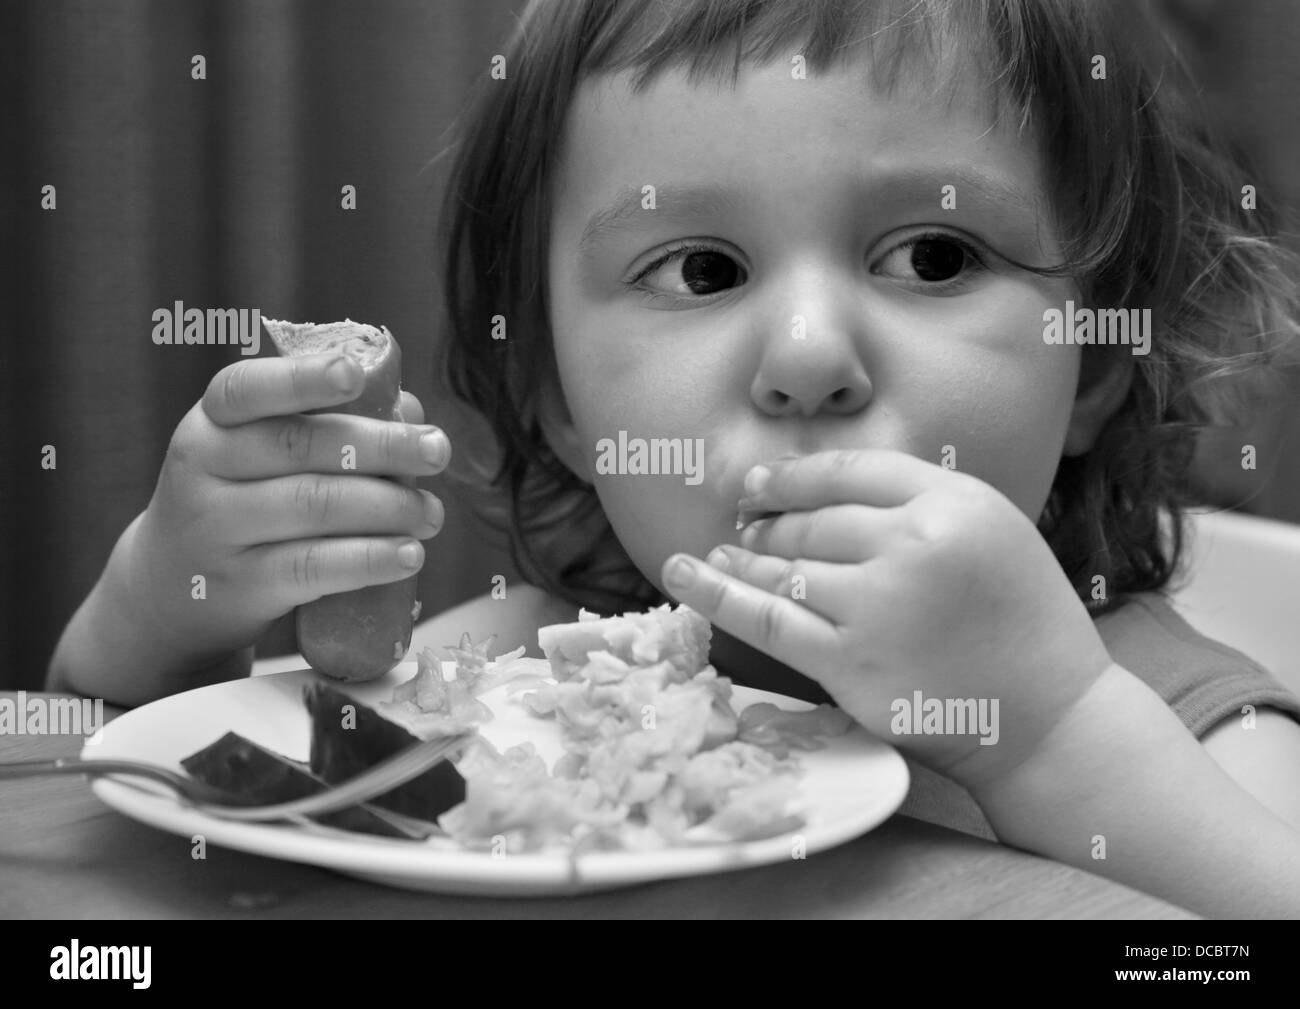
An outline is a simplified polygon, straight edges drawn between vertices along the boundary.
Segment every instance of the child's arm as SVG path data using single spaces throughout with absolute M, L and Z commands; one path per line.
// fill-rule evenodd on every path
M 137 607 L 141 593 L 123 580 L 123 572 L 128 569 L 133 538 L 144 513 L 133 521 L 118 540 L 103 574 L 64 630 L 50 663 L 44 689 L 105 697 L 129 706 L 184 689 L 248 676 L 253 659 L 253 647 L 222 651 L 214 657 L 189 654 L 158 629 L 148 614 Z
M 1300 915 L 1300 835 L 1235 783 L 1153 690 L 1113 662 L 1087 612 L 1047 544 L 1023 512 L 984 482 L 900 453 L 860 449 L 771 462 L 766 480 L 748 479 L 741 509 L 780 513 L 745 530 L 740 547 L 723 546 L 704 564 L 687 557 L 668 558 L 663 576 L 668 591 L 730 633 L 815 679 L 861 724 L 967 788 L 979 800 L 1000 838 L 1083 867 L 1211 915 Z M 990 734 L 957 723 L 919 734 L 894 729 L 893 713 L 919 693 L 929 703 L 984 701 L 993 714 Z M 673 578 L 679 563 L 690 577 Z
M 1233 715 L 1224 719 L 1202 737 L 1201 742 L 1207 753 L 1249 794 L 1295 829 L 1300 830 L 1300 725 L 1286 714 L 1276 709 L 1261 706 L 1254 714 L 1253 721 L 1248 727 L 1242 715 Z
M 1002 841 L 1107 876 L 1210 917 L 1292 917 L 1300 915 L 1300 833 L 1262 806 L 1228 776 L 1158 695 L 1121 666 L 1111 666 L 1047 737 L 1030 760 L 984 785 L 966 783 Z

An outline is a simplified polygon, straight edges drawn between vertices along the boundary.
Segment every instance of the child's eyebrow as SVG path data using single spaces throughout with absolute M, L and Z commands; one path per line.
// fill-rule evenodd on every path
M 931 206 L 940 213 L 944 186 L 953 186 L 958 207 L 1006 216 L 1008 210 L 1021 214 L 1024 225 L 1032 228 L 1037 218 L 1037 203 L 1008 178 L 968 166 L 953 166 L 918 170 L 912 166 L 886 171 L 856 180 L 856 201 L 886 201 L 891 208 L 904 204 L 919 207 Z M 700 218 L 738 215 L 748 204 L 734 189 L 713 185 L 656 185 L 654 211 L 644 210 L 642 189 L 633 185 L 620 190 L 609 203 L 590 215 L 577 245 L 580 256 L 597 259 L 599 246 L 618 231 L 639 226 L 642 214 L 653 214 L 655 220 L 686 223 Z
M 714 217 L 737 213 L 741 208 L 741 202 L 732 190 L 717 186 L 665 186 L 656 186 L 654 213 L 659 220 L 682 221 L 704 217 Z M 610 236 L 625 227 L 639 215 L 646 212 L 642 206 L 644 195 L 640 187 L 630 186 L 620 190 L 610 203 L 595 212 L 588 220 L 579 242 L 579 253 L 585 257 L 595 256 L 597 247 Z

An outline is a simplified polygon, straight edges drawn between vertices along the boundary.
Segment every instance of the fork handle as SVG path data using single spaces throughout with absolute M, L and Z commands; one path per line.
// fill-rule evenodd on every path
M 39 775 L 78 773 L 75 768 L 65 766 L 68 758 L 61 758 L 53 760 L 38 760 L 0 763 L 0 779 L 13 779 Z
M 35 776 L 67 774 L 90 775 L 121 773 L 140 774 L 139 766 L 128 762 L 109 760 L 97 760 L 92 763 L 78 758 L 65 758 L 50 760 L 40 760 L 9 762 L 0 763 L 0 779 L 16 779 Z

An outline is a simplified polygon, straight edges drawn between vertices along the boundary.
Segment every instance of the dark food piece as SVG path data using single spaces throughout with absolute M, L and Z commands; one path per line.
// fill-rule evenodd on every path
M 420 740 L 406 729 L 332 686 L 317 682 L 304 688 L 304 699 L 312 720 L 311 771 L 324 781 L 335 784 L 348 780 Z M 465 780 L 450 760 L 444 760 L 411 781 L 369 801 L 372 805 L 408 816 L 431 821 L 466 799 Z
M 228 732 L 215 742 L 181 761 L 182 767 L 195 778 L 210 785 L 231 791 L 243 799 L 240 805 L 267 805 L 294 800 L 325 791 L 329 786 L 311 774 L 305 766 L 267 749 L 233 732 Z M 317 822 L 340 829 L 391 837 L 408 837 L 405 833 L 390 824 L 366 804 L 309 818 Z

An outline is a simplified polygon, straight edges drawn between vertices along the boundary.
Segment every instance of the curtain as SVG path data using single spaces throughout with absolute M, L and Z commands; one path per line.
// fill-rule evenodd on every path
M 1300 176 L 1293 167 L 1300 161 L 1300 64 L 1295 55 L 1300 48 L 1300 5 L 1293 0 L 1156 0 L 1154 8 L 1164 21 L 1202 89 L 1212 116 L 1250 159 L 1256 174 L 1241 181 L 1256 185 L 1261 203 L 1276 213 L 1283 243 L 1300 253 Z M 1211 502 L 1262 516 L 1300 523 L 1300 348 L 1292 348 L 1289 361 L 1280 367 L 1277 392 L 1259 408 L 1259 419 L 1246 429 L 1209 430 L 1200 440 L 1196 470 L 1199 487 Z
M 434 401 L 432 367 L 434 174 L 426 169 L 458 111 L 511 30 L 520 4 L 500 0 L 384 0 L 377 2 L 230 0 L 37 0 L 5 7 L 2 149 L 9 325 L 0 342 L 5 431 L 0 449 L 0 563 L 0 688 L 38 688 L 62 628 L 97 580 L 118 536 L 149 501 L 172 432 L 218 370 L 240 358 L 237 347 L 155 346 L 150 315 L 159 307 L 257 307 L 269 317 L 323 321 L 347 317 L 387 325 L 403 345 L 405 386 L 422 399 L 428 420 L 447 429 L 457 454 L 469 452 L 478 434 Z M 428 546 L 420 593 L 426 616 L 489 590 L 494 572 L 517 578 L 505 551 L 485 545 L 445 481 L 420 482 L 445 499 L 447 525 Z M 262 656 L 295 651 L 291 621 L 285 620 L 258 645 Z M 356 187 L 356 210 L 341 208 L 344 185 Z M 44 186 L 54 186 L 54 209 L 41 209 Z M 194 56 L 204 56 L 206 79 L 194 79 Z M 54 469 L 42 468 L 46 445 L 54 448 Z

